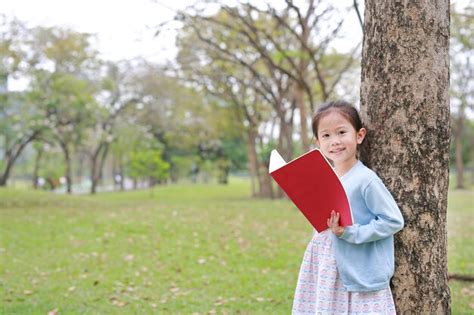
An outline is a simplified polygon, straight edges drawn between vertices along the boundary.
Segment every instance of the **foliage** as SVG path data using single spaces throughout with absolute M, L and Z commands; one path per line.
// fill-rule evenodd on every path
M 161 158 L 161 151 L 157 150 L 149 149 L 151 150 L 133 152 L 130 156 L 129 169 L 129 174 L 132 178 L 136 179 L 145 178 L 149 178 L 154 180 L 158 182 L 162 182 L 168 178 L 170 165 Z
M 198 164 L 199 157 L 195 156 L 187 156 L 173 155 L 171 159 L 170 168 L 170 176 L 173 182 L 177 182 L 180 179 L 187 178 L 191 178 L 195 183 L 198 170 L 197 164 Z
M 202 7 L 215 9 L 199 11 L 199 6 L 192 6 L 176 15 L 181 24 L 177 38 L 178 52 L 176 66 L 154 64 L 146 60 L 110 61 L 100 59 L 93 35 L 62 27 L 31 27 L 16 18 L 0 15 L 0 158 L 0 169 L 3 173 L 18 161 L 33 162 L 28 144 L 34 140 L 44 141 L 68 151 L 71 165 L 58 167 L 57 171 L 74 174 L 73 166 L 83 166 L 81 173 L 91 174 L 91 180 L 99 180 L 108 175 L 103 169 L 124 170 L 129 163 L 131 154 L 152 148 L 161 149 L 163 160 L 170 164 L 170 176 L 175 180 L 188 176 L 193 166 L 203 172 L 201 178 L 213 176 L 224 183 L 229 172 L 257 169 L 266 162 L 270 150 L 276 146 L 290 158 L 306 150 L 302 135 L 304 131 L 298 117 L 303 107 L 308 110 L 307 122 L 316 103 L 329 97 L 358 99 L 357 76 L 358 46 L 343 51 L 334 49 L 332 42 L 338 36 L 345 12 L 339 11 L 328 2 L 312 2 L 256 5 L 244 2 L 233 6 L 208 0 Z M 467 94 L 466 104 L 472 104 L 467 82 L 472 57 L 472 7 L 454 7 L 452 11 L 452 80 L 453 114 Z M 26 82 L 25 91 L 13 92 L 5 89 L 12 78 Z M 468 161 L 469 129 L 464 134 L 464 161 Z M 33 167 L 25 167 L 14 173 L 23 176 Z M 312 27 L 305 30 L 305 22 Z M 302 89 L 295 92 L 300 84 Z

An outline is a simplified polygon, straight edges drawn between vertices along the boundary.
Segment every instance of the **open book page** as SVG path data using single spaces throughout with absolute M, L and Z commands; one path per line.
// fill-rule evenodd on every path
M 351 225 L 353 221 L 348 199 L 343 187 L 339 179 L 329 163 L 319 150 L 315 149 L 298 157 L 290 162 L 286 163 L 279 153 L 275 150 L 273 150 L 270 157 L 269 170 L 270 174 L 282 189 L 319 233 L 327 228 L 327 220 L 330 216 L 332 209 L 340 213 L 340 224 L 343 226 Z
M 269 168 L 269 173 L 270 173 L 282 167 L 287 164 L 280 154 L 279 154 L 277 150 L 272 150 L 270 157 Z

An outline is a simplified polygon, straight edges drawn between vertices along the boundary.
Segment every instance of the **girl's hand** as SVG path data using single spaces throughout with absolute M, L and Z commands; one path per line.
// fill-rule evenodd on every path
M 328 226 L 336 236 L 340 237 L 344 232 L 344 227 L 340 226 L 339 223 L 340 215 L 333 210 L 331 213 L 331 216 L 327 221 Z

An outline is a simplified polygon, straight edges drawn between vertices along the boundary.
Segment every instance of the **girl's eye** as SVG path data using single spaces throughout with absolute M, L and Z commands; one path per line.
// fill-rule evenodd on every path
M 341 135 L 346 133 L 346 131 L 340 131 L 339 134 L 341 134 Z
M 330 136 L 328 134 L 324 134 L 323 133 L 322 138 L 326 138 Z

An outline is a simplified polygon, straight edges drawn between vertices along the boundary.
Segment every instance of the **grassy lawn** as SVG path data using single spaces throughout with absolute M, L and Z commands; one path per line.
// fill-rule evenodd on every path
M 474 275 L 474 188 L 469 190 L 457 191 L 452 190 L 449 192 L 448 207 L 448 269 L 451 274 L 468 275 Z M 452 314 L 474 314 L 474 282 L 470 282 L 450 281 L 451 294 L 452 298 Z
M 95 196 L 61 196 L 40 192 L 6 189 L 0 190 L 0 298 L 3 314 L 45 314 L 56 309 L 58 314 L 147 314 L 152 313 L 169 314 L 289 314 L 296 280 L 304 249 L 312 233 L 304 218 L 286 201 L 251 200 L 248 196 L 248 183 L 234 179 L 230 186 L 204 185 L 191 185 L 159 187 L 152 192 L 140 191 L 121 193 L 106 193 Z M 474 212 L 472 206 L 474 190 L 460 192 L 450 191 L 449 214 L 449 268 L 451 273 L 473 274 L 473 238 Z M 454 315 L 472 312 L 474 287 L 471 283 L 451 282 Z

